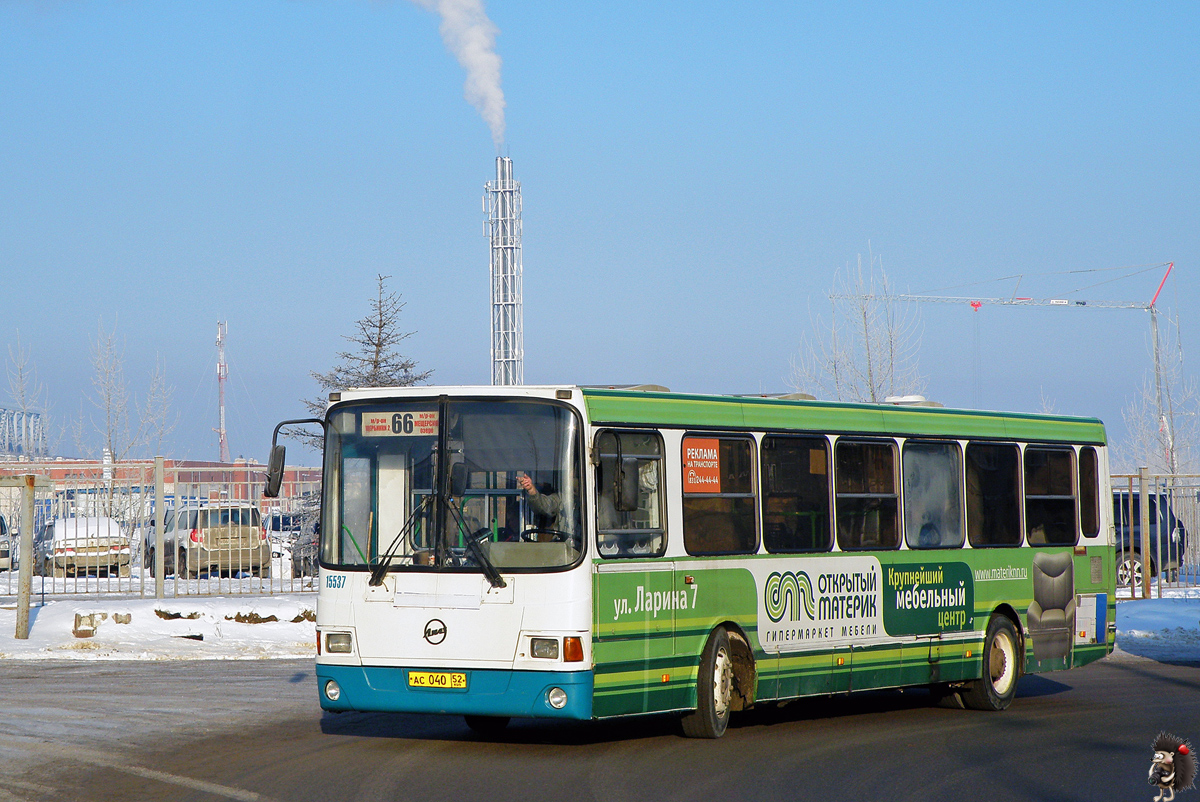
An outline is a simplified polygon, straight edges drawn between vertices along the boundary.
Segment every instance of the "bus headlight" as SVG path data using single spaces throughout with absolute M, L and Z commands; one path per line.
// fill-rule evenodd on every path
M 567 694 L 562 688 L 556 687 L 552 687 L 547 695 L 547 701 L 554 709 L 562 709 L 567 704 Z
M 341 693 L 340 685 L 334 680 L 330 679 L 325 683 L 324 692 L 326 696 L 330 701 L 335 702 L 339 700 Z M 564 704 L 565 702 L 565 693 L 564 695 Z
M 535 637 L 531 638 L 530 647 L 532 657 L 543 659 L 558 659 L 559 655 L 559 641 L 555 638 L 545 638 Z
M 326 636 L 326 651 L 329 653 L 350 653 L 352 650 L 352 638 L 350 633 L 328 633 Z

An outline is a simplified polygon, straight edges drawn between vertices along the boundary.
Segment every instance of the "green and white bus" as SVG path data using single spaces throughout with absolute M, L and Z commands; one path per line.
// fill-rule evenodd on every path
M 761 397 L 705 396 L 636 389 L 525 386 L 364 389 L 332 394 L 326 417 L 317 638 L 320 705 L 331 711 L 398 711 L 464 715 L 473 728 L 494 731 L 513 717 L 588 719 L 675 711 L 687 736 L 720 737 L 732 713 L 765 702 L 880 688 L 926 686 L 976 709 L 1001 710 L 1012 701 L 1020 675 L 1081 666 L 1108 654 L 1115 640 L 1114 551 L 1105 430 L 1098 419 Z M 284 453 L 272 451 L 272 481 L 277 482 Z

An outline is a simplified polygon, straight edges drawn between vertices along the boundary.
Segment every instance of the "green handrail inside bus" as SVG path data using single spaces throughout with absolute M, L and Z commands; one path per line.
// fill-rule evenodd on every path
M 357 541 L 348 526 L 343 524 L 342 529 L 345 534 L 349 537 L 360 557 L 363 560 L 364 564 L 370 564 Z

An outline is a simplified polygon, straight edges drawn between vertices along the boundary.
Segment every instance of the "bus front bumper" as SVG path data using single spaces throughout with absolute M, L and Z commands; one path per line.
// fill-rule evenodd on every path
M 409 671 L 423 672 L 419 668 L 355 666 L 317 664 L 318 691 L 321 708 L 333 711 L 373 711 L 570 719 L 590 719 L 592 707 L 593 671 L 568 672 L 497 670 L 451 670 L 466 675 L 466 687 L 461 689 L 412 687 L 409 683 Z M 566 703 L 559 709 L 550 704 L 550 693 L 555 687 L 566 693 Z M 335 681 L 339 690 L 336 701 L 330 699 L 327 690 L 329 681 Z

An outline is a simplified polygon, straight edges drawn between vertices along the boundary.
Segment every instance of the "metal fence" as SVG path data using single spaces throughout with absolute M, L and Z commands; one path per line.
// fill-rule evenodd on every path
M 47 463 L 12 463 L 0 465 L 0 478 L 31 474 L 49 478 L 49 486 L 36 491 L 32 554 L 20 553 L 21 497 L 17 488 L 0 488 L 0 597 L 18 593 L 18 570 L 21 560 L 32 560 L 34 596 L 93 594 L 178 597 L 202 595 L 269 594 L 315 591 L 320 482 L 317 469 L 294 472 L 280 499 L 263 499 L 264 466 L 249 464 L 188 464 L 157 467 L 155 462 L 121 462 L 114 464 L 62 461 Z M 162 532 L 159 536 L 156 485 L 162 500 Z M 161 589 L 155 572 L 161 542 Z
M 95 594 L 178 597 L 204 595 L 271 594 L 315 591 L 317 526 L 319 518 L 320 470 L 289 470 L 280 499 L 262 498 L 265 466 L 250 464 L 164 464 L 156 473 L 156 462 L 57 462 L 0 464 L 0 478 L 31 474 L 49 478 L 49 485 L 36 490 L 33 555 L 19 553 L 20 490 L 0 487 L 0 597 L 18 593 L 18 567 L 21 559 L 33 559 L 32 593 L 36 596 Z M 1200 474 L 1113 474 L 1112 478 L 1118 597 L 1141 598 L 1144 594 L 1143 574 L 1149 573 L 1150 595 L 1161 597 L 1165 590 L 1200 588 L 1200 491 Z M 163 588 L 158 588 L 155 571 L 158 557 L 156 486 L 161 481 Z M 1141 535 L 1143 519 L 1149 523 L 1145 547 Z
M 1114 524 L 1116 537 L 1117 587 L 1118 597 L 1139 599 L 1145 595 L 1143 576 L 1149 574 L 1149 596 L 1161 598 L 1166 591 L 1200 587 L 1200 543 L 1195 536 L 1200 530 L 1200 475 L 1194 474 L 1116 474 L 1112 476 Z M 1148 523 L 1146 538 L 1142 537 L 1143 525 Z

